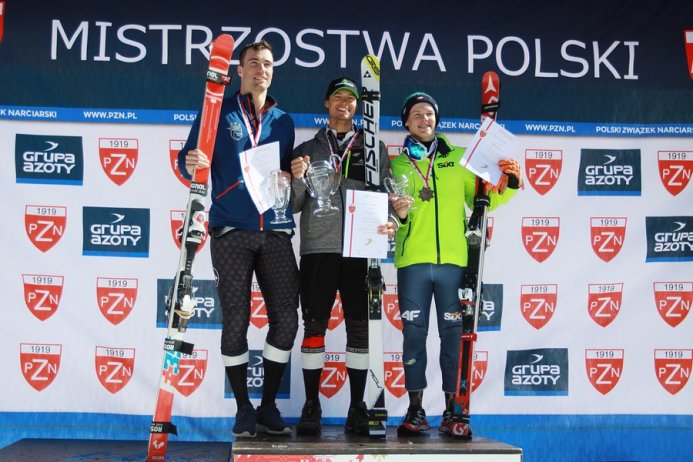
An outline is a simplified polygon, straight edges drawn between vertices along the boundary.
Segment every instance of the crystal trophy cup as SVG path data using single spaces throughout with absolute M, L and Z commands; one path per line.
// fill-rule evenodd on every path
M 291 189 L 290 186 L 290 181 L 283 175 L 281 170 L 276 170 L 271 172 L 268 185 L 270 194 L 271 207 L 274 213 L 274 219 L 269 222 L 272 224 L 277 224 L 288 223 L 291 221 L 286 215 L 286 211 L 288 207 L 289 203 Z
M 399 176 L 387 177 L 384 181 L 384 185 L 387 191 L 395 196 L 395 199 L 402 198 L 406 199 L 409 203 L 408 211 L 414 209 L 413 205 L 414 201 L 413 197 L 414 189 L 414 182 L 406 175 L 397 175 Z
M 310 163 L 303 178 L 308 191 L 317 201 L 317 206 L 313 212 L 314 215 L 322 217 L 331 215 L 338 212 L 338 208 L 332 204 L 330 198 L 336 191 L 340 184 L 340 176 L 330 161 L 316 161 Z

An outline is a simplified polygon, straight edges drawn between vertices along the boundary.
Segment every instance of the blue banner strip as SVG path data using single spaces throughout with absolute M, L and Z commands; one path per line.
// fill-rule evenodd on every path
M 137 258 L 149 258 L 149 252 L 123 252 L 101 251 L 91 251 L 83 250 L 83 256 L 110 257 L 114 257 Z
M 196 111 L 187 111 L 136 109 L 72 108 L 60 107 L 33 107 L 11 106 L 0 106 L 0 119 L 11 120 L 72 122 L 103 123 L 125 123 L 148 124 L 191 124 L 196 118 Z
M 689 415 L 473 415 L 472 420 L 474 434 L 522 448 L 524 462 L 536 462 L 554 460 L 565 462 L 595 460 L 630 461 L 688 461 L 693 453 L 693 416 Z M 145 449 L 151 416 L 108 414 L 2 412 L 0 416 L 0 448 L 25 438 L 142 440 Z M 174 416 L 172 420 L 178 429 L 178 441 L 232 442 L 230 430 L 234 422 L 232 418 L 195 418 Z M 345 418 L 324 418 L 323 425 L 343 425 Z M 429 420 L 435 432 L 440 422 L 440 416 L 430 416 Z M 395 427 L 401 422 L 401 416 L 388 418 L 388 426 Z M 286 418 L 288 423 L 295 424 L 298 418 Z
M 0 120 L 53 121 L 62 122 L 109 123 L 153 124 L 189 125 L 196 119 L 196 111 L 189 111 L 134 109 L 121 109 L 42 107 L 0 106 Z M 520 135 L 587 136 L 612 137 L 693 137 L 693 124 L 605 124 L 601 123 L 510 120 L 498 122 L 511 132 Z M 450 119 L 442 118 L 437 129 L 442 132 L 475 133 L 480 125 L 478 119 Z M 291 114 L 297 127 L 306 128 L 314 128 L 326 126 L 328 120 L 325 114 L 298 114 Z M 381 128 L 385 130 L 403 130 L 400 117 L 382 116 L 381 121 Z M 360 124 L 360 118 L 356 117 L 356 123 Z

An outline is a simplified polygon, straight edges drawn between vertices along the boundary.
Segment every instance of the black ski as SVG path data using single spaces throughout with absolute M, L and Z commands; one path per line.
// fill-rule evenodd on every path
M 378 258 L 369 258 L 367 282 L 368 292 L 368 328 L 369 350 L 368 395 L 369 435 L 373 437 L 385 437 L 386 432 L 387 414 L 385 407 L 385 396 L 382 327 L 382 311 L 384 283 Z M 380 66 L 377 57 L 373 55 L 366 55 L 361 62 L 361 74 L 363 109 L 363 126 L 367 189 L 377 190 L 380 185 L 380 170 L 379 161 L 380 151 L 379 134 L 380 90 Z

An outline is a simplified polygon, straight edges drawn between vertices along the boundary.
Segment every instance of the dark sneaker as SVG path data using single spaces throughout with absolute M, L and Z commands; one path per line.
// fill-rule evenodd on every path
M 420 407 L 415 408 L 409 407 L 403 421 L 398 427 L 397 432 L 399 435 L 416 434 L 427 431 L 431 428 L 426 418 L 426 415 L 424 409 Z
M 300 419 L 297 425 L 296 430 L 297 434 L 302 435 L 319 435 L 321 432 L 321 408 L 319 402 L 311 400 L 307 400 L 303 407 Z
M 359 402 L 356 406 L 350 407 L 345 425 L 345 432 L 355 433 L 359 435 L 369 436 L 369 420 L 367 408 L 365 402 Z
M 257 430 L 272 435 L 289 435 L 292 433 L 292 429 L 282 420 L 281 415 L 274 402 L 272 404 L 264 406 L 259 406 L 257 409 L 257 417 L 256 421 L 257 425 Z
M 256 413 L 255 409 L 251 403 L 246 403 L 240 407 L 237 411 L 234 425 L 232 429 L 232 433 L 235 437 L 252 438 L 256 436 Z
M 442 416 L 442 420 L 438 430 L 441 433 L 450 434 L 454 423 L 452 420 L 452 412 L 448 410 L 445 410 Z

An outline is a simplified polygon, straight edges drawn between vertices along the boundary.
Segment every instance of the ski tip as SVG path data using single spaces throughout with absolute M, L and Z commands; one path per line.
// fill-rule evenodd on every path
M 233 52 L 235 42 L 232 36 L 228 34 L 221 34 L 213 41 L 211 51 L 211 56 L 218 56 L 230 62 L 231 56 Z
M 376 55 L 370 54 L 366 54 L 362 59 L 362 63 L 365 62 L 369 63 L 371 65 L 379 66 L 379 60 Z
M 497 73 L 493 71 L 488 71 L 483 74 L 482 79 L 482 92 L 484 93 L 493 92 L 497 94 L 500 92 L 500 82 L 499 77 Z
M 496 120 L 497 111 L 500 106 L 500 82 L 498 74 L 493 71 L 488 71 L 483 74 L 481 84 L 481 120 L 482 122 L 489 117 Z
M 231 81 L 231 76 L 228 72 L 230 67 L 231 58 L 234 48 L 234 40 L 229 34 L 220 34 L 212 43 L 210 49 L 209 68 L 207 76 L 207 81 L 223 85 L 228 85 Z
M 364 56 L 361 62 L 361 73 L 362 81 L 368 79 L 376 79 L 378 82 L 380 78 L 380 64 L 378 59 L 375 55 L 369 54 Z

